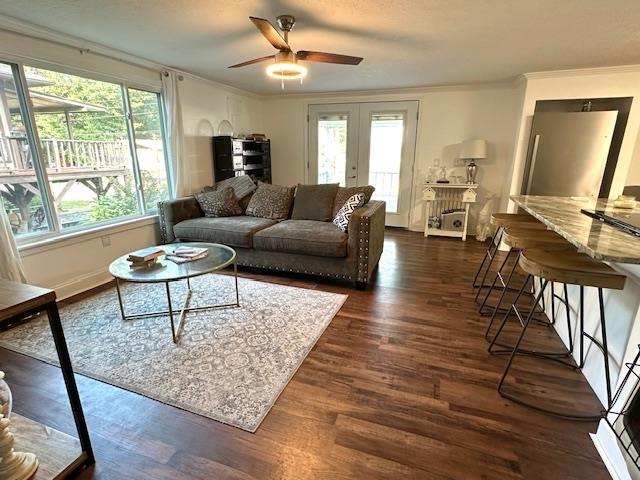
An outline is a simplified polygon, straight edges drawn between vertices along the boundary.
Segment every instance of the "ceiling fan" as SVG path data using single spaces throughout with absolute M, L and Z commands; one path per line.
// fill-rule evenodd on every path
M 288 42 L 288 36 L 295 24 L 295 18 L 291 15 L 281 15 L 276 18 L 278 25 L 283 32 L 284 36 L 266 19 L 254 17 L 248 17 L 263 35 L 279 52 L 274 55 L 265 56 L 233 65 L 227 68 L 236 68 L 271 60 L 273 63 L 267 67 L 266 72 L 269 76 L 282 80 L 284 89 L 284 79 L 303 79 L 307 73 L 307 67 L 298 63 L 299 60 L 347 65 L 357 65 L 364 59 L 360 57 L 304 50 L 293 52 Z

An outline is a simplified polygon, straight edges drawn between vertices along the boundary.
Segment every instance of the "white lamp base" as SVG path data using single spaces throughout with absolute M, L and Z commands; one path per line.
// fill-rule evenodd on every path
M 13 450 L 14 438 L 13 434 L 9 430 L 9 420 L 0 414 L 0 479 L 5 480 L 26 480 L 33 477 L 38 467 L 38 461 L 35 455 L 31 453 L 16 452 Z
M 31 453 L 16 452 L 12 452 L 8 457 L 6 461 L 3 458 L 0 464 L 0 478 L 8 480 L 27 480 L 33 476 L 37 470 L 38 466 L 38 461 L 35 455 Z

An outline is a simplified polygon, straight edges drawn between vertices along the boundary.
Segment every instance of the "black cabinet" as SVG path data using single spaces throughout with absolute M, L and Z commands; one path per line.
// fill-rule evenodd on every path
M 271 183 L 271 167 L 270 140 L 253 140 L 223 136 L 214 136 L 212 143 L 213 148 L 214 176 L 216 182 L 236 176 L 245 175 L 250 175 L 254 181 L 261 181 L 265 183 Z

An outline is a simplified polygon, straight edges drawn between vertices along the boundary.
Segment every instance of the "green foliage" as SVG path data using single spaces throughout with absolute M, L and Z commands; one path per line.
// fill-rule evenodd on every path
M 102 111 L 69 112 L 73 139 L 81 140 L 98 140 L 109 141 L 127 139 L 127 132 L 124 114 L 124 104 L 121 85 L 93 80 L 63 73 L 29 67 L 26 74 L 33 73 L 52 81 L 53 85 L 30 87 L 31 92 L 38 92 L 84 103 L 100 108 Z M 156 94 L 139 90 L 129 89 L 129 97 L 133 116 L 134 130 L 137 139 L 160 139 L 159 109 Z M 69 139 L 65 115 L 61 113 L 36 113 L 36 121 L 40 138 L 45 139 Z
M 138 212 L 137 202 L 135 190 L 133 183 L 128 179 L 124 186 L 119 186 L 113 194 L 100 197 L 91 207 L 91 217 L 94 222 L 102 221 L 120 217 L 132 215 Z M 145 203 L 147 210 L 151 210 L 155 209 L 158 201 L 168 198 L 168 191 L 166 183 L 158 181 L 147 172 L 141 172 L 145 199 Z
M 129 181 L 125 186 L 116 190 L 114 194 L 100 197 L 91 207 L 91 217 L 94 222 L 97 222 L 131 215 L 137 212 L 137 203 L 135 193 Z

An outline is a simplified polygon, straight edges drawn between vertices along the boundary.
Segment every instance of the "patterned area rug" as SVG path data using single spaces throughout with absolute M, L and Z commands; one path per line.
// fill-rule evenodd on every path
M 188 313 L 180 343 L 172 343 L 170 323 L 167 316 L 121 321 L 115 289 L 103 292 L 61 309 L 61 316 L 74 368 L 79 373 L 251 432 L 255 431 L 297 369 L 345 301 L 348 296 L 243 279 L 239 279 L 240 306 Z M 46 318 L 41 317 L 0 334 L 0 346 L 55 364 L 57 358 Z M 206 275 L 192 280 L 193 293 L 190 306 L 235 302 L 235 293 L 232 276 Z M 124 284 L 122 289 L 127 314 L 167 309 L 164 285 Z M 172 299 L 174 304 L 185 295 L 185 281 L 172 286 Z

